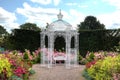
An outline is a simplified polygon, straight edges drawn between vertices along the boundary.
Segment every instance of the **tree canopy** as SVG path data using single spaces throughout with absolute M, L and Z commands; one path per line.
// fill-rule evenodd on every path
M 41 30 L 36 24 L 32 23 L 27 23 L 23 24 L 19 26 L 21 30 L 22 29 L 29 30 L 40 31 Z
M 3 35 L 3 34 L 6 35 L 8 33 L 4 27 L 0 25 L 0 37 L 4 36 Z
M 96 17 L 92 16 L 87 16 L 84 21 L 79 24 L 78 26 L 79 30 L 92 30 L 101 29 L 105 29 L 105 25 L 100 23 L 97 19 Z

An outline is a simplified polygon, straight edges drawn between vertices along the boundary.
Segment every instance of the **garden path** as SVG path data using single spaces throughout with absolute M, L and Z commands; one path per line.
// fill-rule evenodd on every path
M 33 64 L 33 69 L 34 69 L 36 73 L 30 76 L 30 80 L 85 80 L 82 76 L 82 71 L 84 70 L 85 66 L 84 65 L 80 65 L 80 66 L 76 68 L 66 69 L 63 64 L 58 64 L 54 67 L 49 69 L 47 68 L 40 67 L 40 64 L 35 64 L 34 66 Z

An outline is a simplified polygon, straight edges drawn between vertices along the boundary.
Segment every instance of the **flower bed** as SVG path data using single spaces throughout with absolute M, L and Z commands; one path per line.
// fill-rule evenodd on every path
M 83 76 L 86 77 L 87 80 L 120 80 L 120 54 L 119 54 L 112 52 L 97 52 L 93 54 L 95 55 L 94 56 L 92 61 L 90 61 L 86 64 L 86 68 L 83 73 Z M 87 54 L 87 58 L 89 58 L 89 56 L 91 53 L 88 55 Z
M 31 55 L 29 50 L 25 50 L 25 52 L 23 53 L 16 51 L 10 51 L 12 52 L 8 51 L 4 52 L 5 53 L 0 54 L 0 80 L 28 80 L 30 75 L 33 73 L 35 72 L 32 70 L 32 64 L 36 62 L 37 62 L 37 58 L 39 57 L 38 55 L 40 51 L 38 50 L 37 49 L 34 53 L 33 51 L 33 55 Z

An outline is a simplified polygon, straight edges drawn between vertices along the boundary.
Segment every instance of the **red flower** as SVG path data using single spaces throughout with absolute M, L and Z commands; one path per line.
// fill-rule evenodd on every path
M 86 68 L 89 68 L 96 63 L 95 59 L 94 61 L 89 62 L 86 64 Z
M 27 73 L 26 72 L 25 68 L 21 67 L 17 67 L 14 71 L 14 74 L 19 77 L 23 74 Z

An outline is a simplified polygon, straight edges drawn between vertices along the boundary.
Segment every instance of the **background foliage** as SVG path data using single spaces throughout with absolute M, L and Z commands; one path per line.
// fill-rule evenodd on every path
M 119 46 L 120 40 L 120 29 L 116 29 L 106 30 L 104 24 L 101 24 L 97 18 L 93 16 L 87 16 L 83 22 L 82 22 L 78 25 L 79 31 L 79 50 L 80 54 L 84 57 L 86 55 L 87 51 L 93 52 L 96 51 L 101 51 L 99 50 L 107 51 L 114 50 L 118 51 L 115 47 L 116 45 L 118 50 Z M 36 24 L 32 23 L 26 23 L 21 25 L 20 24 L 20 29 L 14 29 L 11 34 L 8 35 L 3 37 L 4 38 L 0 38 L 0 46 L 2 45 L 5 49 L 12 50 L 17 50 L 24 51 L 26 49 L 30 49 L 28 50 L 33 51 L 39 48 L 40 46 L 40 30 L 41 30 Z M 62 38 L 64 37 L 57 37 L 54 43 L 55 47 L 55 48 L 58 52 L 60 50 L 65 51 L 65 39 Z M 74 38 L 72 38 L 71 43 L 71 48 L 74 48 L 75 45 L 73 44 L 74 42 Z M 46 35 L 45 42 L 47 48 L 48 46 L 47 42 L 48 42 L 47 36 Z M 5 29 L 1 26 L 0 25 L 2 31 L 5 33 L 6 33 Z
M 78 26 L 80 31 L 81 30 L 94 30 L 101 29 L 105 29 L 105 25 L 100 23 L 98 19 L 97 21 L 97 18 L 94 16 L 86 16 L 83 22 L 81 22 Z
M 120 41 L 120 30 L 83 30 L 79 31 L 79 51 L 82 56 L 85 56 L 87 52 L 88 51 L 92 52 L 96 51 L 100 51 L 101 50 L 106 51 L 115 50 L 114 47 L 114 46 L 118 46 Z M 15 29 L 12 33 L 8 39 L 8 43 L 6 44 L 9 44 L 11 49 L 25 51 L 23 50 L 28 49 L 32 51 L 33 51 L 40 47 L 40 33 L 39 31 L 25 30 L 19 29 Z M 59 51 L 59 49 L 62 45 L 66 46 L 64 45 L 66 44 L 62 43 L 63 41 L 59 44 L 58 43 L 62 40 L 59 38 L 56 38 L 61 40 L 57 40 L 56 39 L 55 45 L 57 46 L 56 49 L 58 48 Z M 47 45 L 47 43 L 49 41 L 45 41 Z
M 87 53 L 87 51 L 93 52 L 103 50 L 104 51 L 108 51 L 113 50 L 115 49 L 111 49 L 115 46 L 118 46 L 120 41 L 120 30 L 83 30 L 85 31 L 82 30 L 78 32 L 80 33 L 79 37 L 80 41 L 79 39 L 79 48 L 80 52 L 83 56 L 87 55 L 84 53 Z
M 1 25 L 0 26 L 0 47 L 2 47 L 4 42 L 4 37 L 8 35 L 8 33 L 5 28 Z
M 40 31 L 41 29 L 34 23 L 25 23 L 19 26 L 21 28 L 19 29 L 29 30 Z
M 23 51 L 26 49 L 29 49 L 31 51 L 37 50 L 40 46 L 40 32 L 39 31 L 27 30 L 20 29 L 17 29 L 13 30 L 13 31 L 9 38 L 8 37 L 9 43 L 10 44 L 11 44 L 10 48 L 14 50 L 18 50 Z

